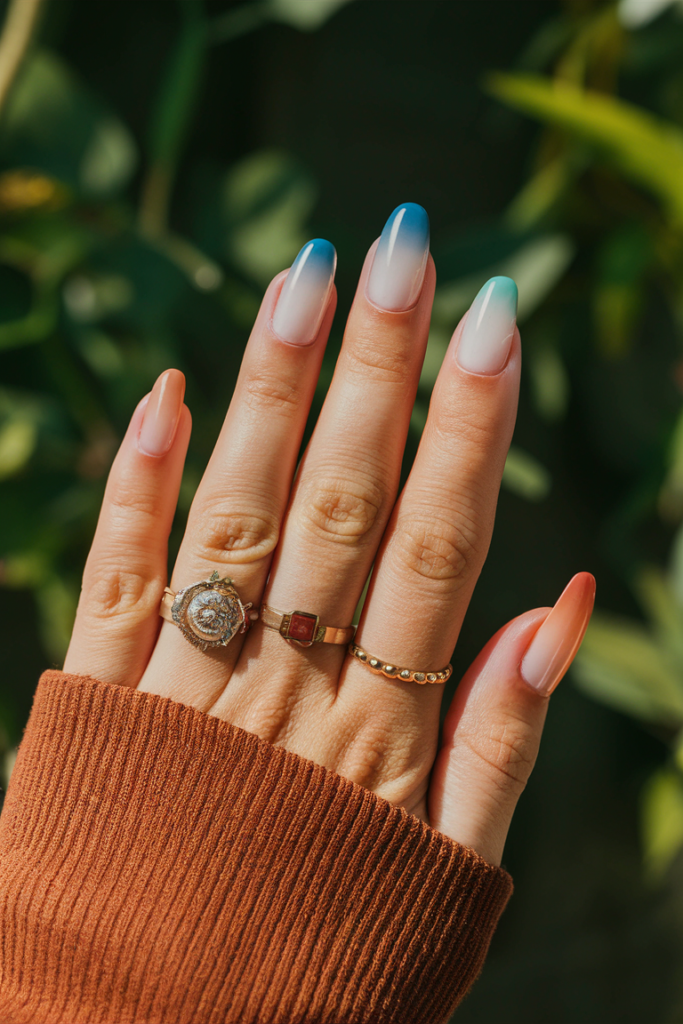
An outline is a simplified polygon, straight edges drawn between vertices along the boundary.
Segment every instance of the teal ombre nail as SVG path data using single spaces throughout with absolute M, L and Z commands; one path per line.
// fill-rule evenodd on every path
M 514 281 L 510 277 L 500 276 L 490 279 L 479 291 L 467 315 L 456 354 L 457 361 L 461 367 L 471 372 L 488 375 L 494 375 L 501 371 L 507 361 L 516 325 L 518 290 Z
M 405 203 L 397 207 L 386 222 L 375 254 L 367 288 L 368 298 L 376 305 L 386 310 L 397 311 L 408 309 L 417 301 L 422 287 L 429 250 L 429 220 L 426 212 L 419 204 Z
M 330 242 L 324 239 L 314 239 L 304 245 L 291 267 L 282 288 L 273 317 L 273 330 L 281 338 L 291 344 L 298 345 L 310 344 L 317 335 L 327 303 L 336 268 L 336 251 Z

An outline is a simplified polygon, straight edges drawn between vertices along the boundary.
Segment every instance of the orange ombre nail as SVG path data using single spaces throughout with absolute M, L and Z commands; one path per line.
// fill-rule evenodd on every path
M 185 377 L 179 370 L 171 369 L 161 374 L 154 386 L 146 406 L 137 442 L 138 448 L 143 454 L 158 457 L 165 454 L 170 448 L 174 440 L 182 408 L 185 389 Z
M 525 682 L 544 696 L 549 696 L 560 682 L 579 649 L 588 625 L 594 604 L 596 588 L 595 578 L 585 571 L 573 577 L 536 633 L 525 653 L 520 666 L 520 673 Z

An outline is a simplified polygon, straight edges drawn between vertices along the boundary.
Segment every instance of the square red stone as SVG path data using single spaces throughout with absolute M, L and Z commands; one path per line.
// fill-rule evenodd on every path
M 305 642 L 313 642 L 318 624 L 318 620 L 316 616 L 298 612 L 294 612 L 291 616 L 287 632 L 287 636 L 292 639 Z

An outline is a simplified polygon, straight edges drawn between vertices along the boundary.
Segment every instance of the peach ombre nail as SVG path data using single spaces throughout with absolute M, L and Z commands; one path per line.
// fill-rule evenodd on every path
M 142 453 L 152 456 L 161 456 L 169 450 L 173 442 L 181 413 L 185 389 L 185 377 L 179 370 L 171 369 L 161 374 L 157 380 L 148 400 L 138 438 L 138 448 Z
M 544 696 L 549 696 L 561 680 L 579 649 L 589 622 L 594 603 L 596 586 L 594 577 L 590 573 L 582 572 L 573 577 L 533 638 L 521 662 L 520 673 L 525 682 Z

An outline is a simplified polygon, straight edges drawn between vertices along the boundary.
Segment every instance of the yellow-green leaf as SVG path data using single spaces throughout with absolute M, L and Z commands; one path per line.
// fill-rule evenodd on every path
M 508 105 L 546 122 L 562 128 L 595 147 L 626 177 L 655 194 L 663 203 L 670 219 L 679 223 L 683 222 L 683 132 L 677 127 L 617 98 L 537 75 L 515 75 L 495 74 L 488 79 L 489 91 Z
M 272 18 L 290 24 L 300 30 L 307 31 L 313 31 L 317 29 L 336 13 L 342 7 L 352 0 L 270 0 L 267 9 Z
M 34 451 L 37 438 L 37 424 L 31 420 L 21 417 L 5 422 L 0 428 L 0 479 L 4 479 L 17 473 L 27 462 Z
M 673 768 L 664 768 L 657 772 L 648 780 L 642 795 L 641 822 L 644 851 L 644 860 L 647 873 L 654 882 L 660 880 L 683 846 L 683 775 Z
M 534 403 L 539 414 L 548 421 L 560 420 L 566 413 L 569 399 L 570 383 L 567 371 L 559 353 L 556 348 L 546 345 L 531 350 L 526 357 L 533 391 Z
M 656 565 L 645 565 L 638 570 L 634 578 L 633 589 L 642 607 L 653 624 L 655 632 L 662 646 L 669 654 L 680 670 L 683 678 L 683 607 L 671 581 Z
M 543 466 L 530 454 L 515 446 L 511 446 L 506 461 L 503 474 L 503 484 L 508 490 L 529 501 L 541 501 L 547 496 L 551 487 L 551 478 L 547 469 Z
M 574 662 L 573 673 L 579 687 L 595 699 L 642 720 L 679 726 L 683 724 L 683 672 L 665 649 L 647 629 L 636 621 L 595 611 L 582 646 Z

